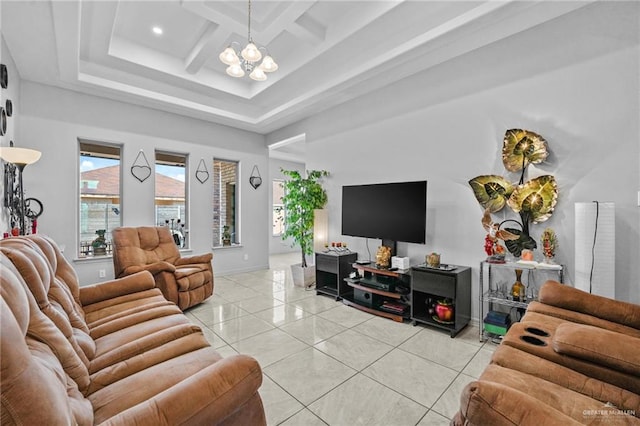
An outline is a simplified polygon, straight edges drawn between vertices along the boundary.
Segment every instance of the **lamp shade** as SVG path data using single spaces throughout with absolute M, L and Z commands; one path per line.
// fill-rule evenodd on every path
M 242 49 L 241 55 L 245 60 L 251 62 L 255 62 L 259 61 L 262 57 L 261 53 L 257 47 L 253 42 L 249 42 L 243 50 Z
M 11 147 L 0 147 L 0 158 L 7 162 L 19 165 L 27 165 L 32 164 L 38 161 L 41 156 L 41 152 L 36 150 L 23 148 Z
M 230 66 L 226 69 L 227 74 L 233 77 L 239 78 L 244 76 L 245 74 L 244 70 L 242 68 L 239 64 L 235 64 Z
M 263 60 L 260 66 L 264 72 L 273 72 L 277 70 L 278 69 L 278 65 L 277 64 L 270 55 L 266 55 Z
M 239 59 L 235 51 L 232 47 L 228 46 L 219 56 L 220 61 L 227 65 L 232 65 L 239 64 Z
M 258 81 L 265 81 L 267 78 L 266 74 L 265 74 L 261 68 L 262 67 L 255 67 L 253 71 L 249 75 L 251 79 Z

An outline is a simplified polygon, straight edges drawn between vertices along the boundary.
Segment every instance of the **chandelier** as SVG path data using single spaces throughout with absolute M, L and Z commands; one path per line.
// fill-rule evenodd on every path
M 229 66 L 226 70 L 227 74 L 233 77 L 240 78 L 244 76 L 248 72 L 250 78 L 257 81 L 264 81 L 268 78 L 265 73 L 277 71 L 278 66 L 270 55 L 265 47 L 258 47 L 253 41 L 251 35 L 251 0 L 248 0 L 248 43 L 239 54 L 233 46 L 236 44 L 240 49 L 240 44 L 236 42 L 232 42 L 219 56 L 219 60 Z M 265 56 L 263 57 L 261 50 L 265 50 Z

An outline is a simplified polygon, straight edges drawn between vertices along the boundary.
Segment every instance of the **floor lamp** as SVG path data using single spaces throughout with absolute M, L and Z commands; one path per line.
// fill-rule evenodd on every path
M 23 185 L 23 171 L 26 166 L 34 163 L 39 160 L 42 152 L 30 149 L 13 147 L 0 147 L 0 158 L 7 162 L 14 164 L 18 170 L 19 195 L 20 211 L 19 219 L 20 221 L 20 235 L 26 235 L 25 220 L 25 205 Z

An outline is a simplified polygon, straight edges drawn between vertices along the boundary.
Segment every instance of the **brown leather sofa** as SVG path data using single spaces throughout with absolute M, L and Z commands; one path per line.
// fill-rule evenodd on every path
M 461 396 L 461 407 L 451 424 L 458 425 L 572 425 L 585 424 L 640 425 L 640 306 L 590 294 L 554 281 L 549 281 L 542 286 L 538 302 L 531 302 L 521 322 L 512 325 L 493 355 L 491 361 L 478 380 L 467 385 Z
M 52 241 L 43 236 L 29 236 L 0 240 L 1 411 L 0 424 L 7 425 L 265 425 L 265 415 L 258 389 L 262 381 L 261 368 L 253 358 L 243 355 L 222 358 L 208 343 L 202 333 L 173 303 L 167 301 L 155 286 L 151 274 L 145 271 L 108 282 L 79 287 L 75 272 Z
M 166 299 L 174 303 L 183 310 L 200 303 L 213 294 L 214 280 L 211 262 L 212 258 L 212 253 L 186 257 L 181 256 L 168 227 L 120 227 L 112 231 L 114 273 L 116 278 L 121 278 L 145 270 L 151 272 L 158 287 Z

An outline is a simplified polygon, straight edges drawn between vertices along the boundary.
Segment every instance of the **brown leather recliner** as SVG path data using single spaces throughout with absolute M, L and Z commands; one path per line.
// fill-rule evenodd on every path
M 211 261 L 213 253 L 186 257 L 182 258 L 168 227 L 122 227 L 112 230 L 114 274 L 117 279 L 145 270 L 153 274 L 156 284 L 166 299 L 176 304 L 182 311 L 202 302 L 213 294 L 214 280 Z

